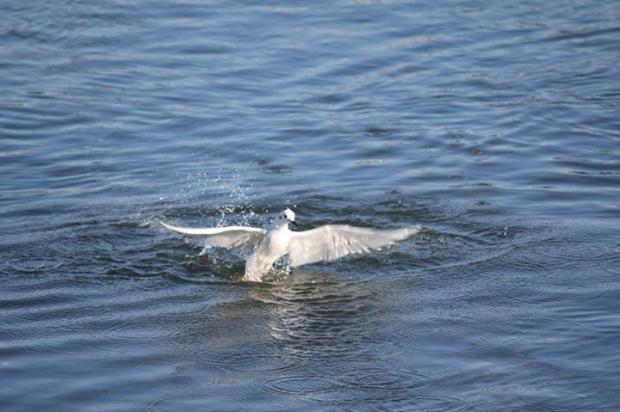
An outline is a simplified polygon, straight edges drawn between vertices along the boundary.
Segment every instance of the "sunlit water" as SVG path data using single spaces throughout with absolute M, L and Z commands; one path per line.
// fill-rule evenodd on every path
M 372 1 L 340 2 L 132 2 L 3 1 L 0 26 L 0 409 L 9 411 L 352 410 L 477 411 L 607 411 L 620 409 L 620 289 L 620 7 L 615 1 L 495 2 L 412 2 Z M 425 226 L 422 234 L 388 251 L 280 273 L 267 285 L 240 284 L 244 260 L 162 230 L 154 218 L 187 225 L 267 224 L 274 213 L 293 206 L 303 229 L 332 222 L 377 227 Z

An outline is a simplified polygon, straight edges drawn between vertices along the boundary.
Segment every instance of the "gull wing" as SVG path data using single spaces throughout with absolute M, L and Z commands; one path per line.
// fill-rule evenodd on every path
M 288 253 L 290 266 L 294 267 L 317 262 L 332 261 L 350 254 L 366 253 L 375 250 L 379 250 L 419 233 L 421 229 L 419 225 L 414 227 L 390 230 L 381 230 L 343 225 L 326 225 L 311 230 L 299 232 L 291 232 Z
M 266 232 L 264 229 L 251 227 L 239 226 L 235 226 L 216 228 L 192 228 L 175 226 L 159 221 L 161 225 L 170 230 L 183 234 L 201 236 L 208 245 L 226 248 L 255 248 L 265 236 Z

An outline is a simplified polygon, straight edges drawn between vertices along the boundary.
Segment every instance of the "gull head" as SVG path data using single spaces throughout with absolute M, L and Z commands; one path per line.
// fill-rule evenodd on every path
M 295 225 L 297 225 L 295 219 L 295 213 L 289 208 L 288 208 L 283 211 L 283 219 Z

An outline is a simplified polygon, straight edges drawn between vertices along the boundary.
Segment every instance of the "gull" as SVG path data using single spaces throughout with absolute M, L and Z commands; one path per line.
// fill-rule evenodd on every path
M 287 256 L 289 267 L 295 267 L 320 262 L 330 262 L 351 254 L 367 253 L 375 250 L 379 250 L 411 237 L 421 231 L 420 225 L 405 228 L 384 230 L 337 224 L 321 226 L 307 231 L 290 231 L 289 224 L 297 225 L 294 212 L 287 207 L 275 222 L 275 226 L 270 230 L 245 226 L 236 226 L 209 228 L 192 228 L 176 226 L 159 221 L 165 228 L 182 234 L 200 236 L 205 240 L 206 245 L 232 249 L 248 249 L 252 252 L 246 262 L 244 275 L 240 281 L 261 282 L 264 276 L 272 269 L 272 265 L 283 256 Z

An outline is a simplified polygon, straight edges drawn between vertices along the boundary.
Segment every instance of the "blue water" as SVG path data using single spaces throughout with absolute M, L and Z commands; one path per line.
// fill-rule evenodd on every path
M 614 1 L 394 1 L 266 2 L 9 0 L 0 2 L 0 396 L 0 409 L 9 411 L 350 410 L 473 411 L 607 411 L 620 409 L 620 219 L 620 5 Z M 285 207 L 295 208 L 302 229 L 335 222 L 374 227 L 425 226 L 422 234 L 387 251 L 296 269 L 265 285 L 242 285 L 243 261 L 223 251 L 204 250 L 199 241 L 178 237 L 156 225 L 155 218 L 186 225 L 264 224 Z

